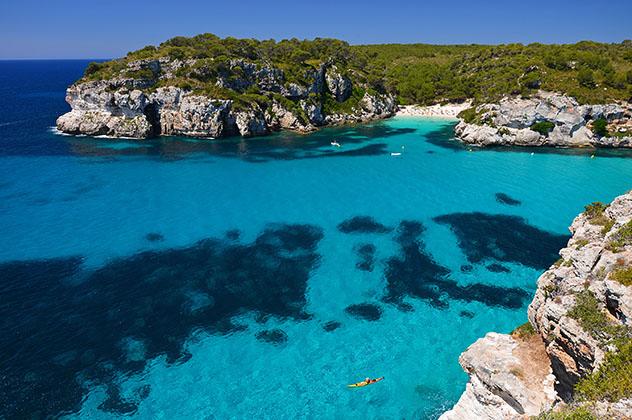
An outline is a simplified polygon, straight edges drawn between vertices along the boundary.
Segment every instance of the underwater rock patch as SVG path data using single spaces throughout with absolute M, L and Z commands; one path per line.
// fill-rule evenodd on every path
M 348 234 L 355 233 L 376 233 L 380 234 L 392 232 L 392 229 L 378 222 L 373 218 L 369 216 L 355 216 L 340 223 L 337 227 L 340 232 Z
M 164 236 L 162 234 L 155 232 L 149 232 L 145 237 L 146 240 L 152 242 L 157 242 L 162 241 L 164 240 Z
M 353 304 L 345 308 L 345 312 L 354 317 L 358 319 L 369 321 L 376 321 L 380 319 L 382 314 L 382 309 L 377 305 L 369 303 L 361 303 L 359 304 Z
M 508 205 L 511 206 L 517 206 L 522 204 L 522 202 L 518 200 L 514 199 L 508 195 L 500 192 L 495 194 L 496 201 L 502 204 Z
M 464 318 L 473 318 L 475 314 L 472 312 L 467 310 L 463 310 L 459 312 L 459 316 L 460 316 Z
M 461 272 L 465 273 L 469 273 L 473 271 L 473 266 L 469 264 L 465 265 L 461 265 L 460 270 Z
M 287 342 L 288 338 L 287 334 L 283 330 L 279 329 L 272 329 L 270 330 L 266 330 L 258 332 L 255 336 L 257 340 L 268 343 L 276 345 L 282 344 Z
M 509 288 L 479 284 L 473 284 L 462 286 L 455 281 L 448 278 L 450 270 L 438 264 L 424 250 L 424 245 L 420 238 L 425 229 L 422 223 L 415 221 L 404 221 L 400 223 L 396 238 L 401 250 L 401 255 L 389 258 L 386 263 L 385 276 L 387 282 L 386 293 L 382 300 L 400 307 L 404 297 L 409 296 L 425 300 L 431 305 L 440 309 L 448 308 L 450 298 L 468 302 L 477 301 L 490 306 L 501 306 L 507 308 L 520 308 L 529 294 L 520 288 Z
M 470 263 L 478 263 L 488 260 L 495 260 L 505 262 L 515 262 L 536 269 L 542 270 L 547 268 L 559 258 L 558 250 L 564 247 L 570 235 L 561 235 L 542 230 L 527 223 L 525 219 L 514 216 L 473 212 L 471 213 L 455 213 L 439 216 L 432 219 L 438 223 L 448 225 L 457 237 L 458 244 Z
M 240 239 L 241 233 L 238 229 L 233 229 L 226 231 L 225 236 L 227 239 L 235 241 Z
M 323 330 L 327 332 L 331 332 L 341 327 L 342 325 L 342 323 L 337 321 L 329 321 L 324 324 L 323 325 Z
M 11 363 L 0 364 L 3 391 L 0 395 L 0 418 L 25 418 L 34 415 L 45 417 L 78 410 L 87 391 L 85 383 L 106 386 L 107 396 L 100 407 L 117 415 L 134 413 L 138 402 L 129 400 L 121 394 L 117 381 L 119 377 L 143 371 L 147 360 L 165 354 L 168 363 L 183 363 L 192 356 L 182 348 L 194 330 L 222 334 L 243 330 L 243 326 L 234 324 L 231 319 L 246 312 L 299 321 L 310 318 L 305 311 L 307 281 L 320 260 L 316 248 L 323 235 L 321 228 L 310 225 L 269 225 L 252 243 L 242 244 L 211 237 L 186 247 L 144 252 L 114 260 L 93 271 L 82 270 L 82 257 L 60 259 L 23 261 L 0 264 L 0 288 L 2 295 L 0 303 L 0 348 L 11 357 Z
M 497 263 L 493 263 L 488 265 L 487 264 L 486 268 L 488 271 L 498 273 L 502 272 L 507 273 L 511 272 L 511 270 L 503 265 Z
M 374 258 L 376 250 L 375 245 L 371 244 L 359 244 L 353 248 L 358 256 L 358 260 L 356 263 L 356 268 L 362 271 L 366 271 L 370 272 L 373 271 L 374 263 Z

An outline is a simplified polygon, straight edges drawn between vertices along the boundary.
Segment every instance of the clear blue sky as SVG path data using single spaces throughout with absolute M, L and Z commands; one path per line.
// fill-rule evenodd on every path
M 248 37 L 263 39 L 330 37 L 341 38 L 353 44 L 365 43 L 416 42 L 445 44 L 452 43 L 500 43 L 519 42 L 568 43 L 587 39 L 606 42 L 617 42 L 632 38 L 632 0 L 528 0 L 522 1 L 502 0 L 456 0 L 424 1 L 318 0 L 314 1 L 288 0 L 151 0 L 2 0 L 0 7 L 0 58 L 105 58 L 116 57 L 149 44 L 155 44 L 174 36 L 211 32 L 221 36 Z

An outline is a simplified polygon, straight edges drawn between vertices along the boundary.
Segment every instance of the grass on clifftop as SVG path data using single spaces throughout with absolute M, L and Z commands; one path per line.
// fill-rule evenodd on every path
M 632 286 L 632 267 L 625 267 L 627 268 L 622 268 L 615 270 L 610 274 L 609 278 L 618 282 L 625 286 Z
M 529 338 L 535 335 L 537 333 L 536 332 L 532 325 L 527 320 L 527 322 L 521 325 L 514 329 L 511 333 L 511 335 L 517 338 L 524 340 Z
M 594 225 L 598 225 L 603 227 L 602 234 L 608 233 L 614 224 L 614 221 L 607 216 L 606 217 L 605 211 L 609 205 L 599 202 L 593 202 L 585 207 L 585 213 L 588 218 L 589 222 Z

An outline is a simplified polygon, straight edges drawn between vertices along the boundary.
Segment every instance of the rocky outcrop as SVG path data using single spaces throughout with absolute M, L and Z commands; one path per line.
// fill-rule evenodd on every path
M 471 378 L 465 391 L 453 409 L 443 414 L 442 419 L 517 419 L 535 415 L 552 407 L 556 410 L 568 403 L 582 404 L 574 401 L 574 386 L 579 380 L 596 371 L 603 362 L 606 354 L 615 350 L 612 333 L 629 338 L 632 332 L 632 287 L 618 282 L 618 273 L 632 268 L 632 191 L 617 198 L 608 206 L 593 206 L 574 220 L 570 228 L 573 235 L 567 246 L 560 251 L 561 259 L 539 277 L 535 296 L 528 310 L 529 321 L 535 332 L 528 338 L 491 333 L 476 342 L 461 355 L 460 363 Z M 632 418 L 632 399 L 624 399 L 617 401 L 590 401 L 590 410 L 604 418 Z M 603 323 L 597 328 L 591 327 L 598 322 Z
M 470 380 L 460 399 L 453 409 L 445 413 L 441 418 L 445 420 L 496 419 L 515 419 L 536 415 L 551 408 L 555 400 L 554 379 L 542 341 L 538 338 L 522 339 L 503 334 L 489 333 L 469 347 L 461 356 L 459 361 L 464 370 L 470 375 Z
M 138 60 L 130 62 L 113 78 L 90 81 L 82 80 L 67 89 L 66 100 L 73 110 L 57 119 L 57 127 L 60 131 L 71 134 L 100 135 L 119 137 L 144 138 L 161 135 L 188 136 L 206 138 L 215 138 L 232 135 L 251 136 L 263 135 L 278 129 L 287 129 L 302 132 L 312 131 L 318 126 L 366 121 L 389 117 L 395 113 L 397 106 L 392 96 L 367 92 L 362 100 L 350 112 L 325 114 L 321 100 L 322 95 L 331 94 L 336 101 L 343 102 L 349 99 L 353 88 L 351 80 L 342 74 L 336 66 L 328 62 L 305 74 L 306 84 L 287 82 L 283 71 L 268 64 L 263 65 L 234 59 L 222 65 L 206 60 L 179 60 L 166 58 L 158 60 Z M 238 95 L 255 88 L 266 102 L 214 98 L 205 93 L 197 93 L 185 86 L 179 87 L 177 76 L 187 70 L 188 77 L 198 80 L 216 77 L 216 88 L 233 91 Z M 280 101 L 278 95 L 287 99 Z
M 463 119 L 455 128 L 456 137 L 467 144 L 477 146 L 541 146 L 564 147 L 616 147 L 627 148 L 632 147 L 632 104 L 621 103 L 600 105 L 579 105 L 573 97 L 548 92 L 542 92 L 531 98 L 506 98 L 495 104 L 478 105 L 466 123 Z M 607 136 L 599 136 L 593 132 L 593 122 L 599 119 L 605 119 L 608 123 L 609 132 L 614 133 Z M 537 127 L 537 123 L 551 123 L 546 127 Z
M 325 76 L 326 84 L 328 89 L 332 94 L 338 102 L 342 102 L 349 98 L 352 92 L 352 87 L 351 80 L 347 77 L 341 74 L 336 66 L 332 65 L 326 72 Z

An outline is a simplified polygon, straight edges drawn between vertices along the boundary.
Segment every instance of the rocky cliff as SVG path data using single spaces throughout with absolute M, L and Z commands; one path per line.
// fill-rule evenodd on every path
M 495 104 L 483 104 L 460 114 L 461 121 L 455 128 L 456 137 L 465 143 L 477 146 L 543 146 L 566 147 L 611 147 L 632 148 L 632 104 L 623 102 L 603 105 L 579 105 L 574 98 L 564 95 L 547 92 L 540 92 L 530 98 L 508 97 Z
M 521 419 L 552 412 L 573 413 L 581 412 L 589 418 L 632 419 L 632 191 L 615 199 L 609 206 L 595 202 L 573 221 L 570 230 L 573 234 L 566 247 L 560 251 L 561 259 L 540 276 L 535 296 L 528 310 L 529 323 L 509 335 L 490 333 L 470 346 L 460 357 L 460 363 L 471 378 L 455 408 L 441 415 L 443 420 L 466 419 Z
M 92 80 L 88 75 L 67 89 L 66 99 L 72 110 L 58 118 L 57 127 L 60 131 L 71 134 L 102 135 L 118 137 L 143 138 L 161 135 L 170 135 L 212 138 L 232 135 L 251 136 L 262 135 L 280 129 L 308 132 L 320 126 L 375 120 L 393 115 L 397 104 L 392 96 L 375 92 L 360 82 L 355 83 L 331 61 L 324 62 L 314 69 L 304 71 L 302 83 L 288 81 L 283 70 L 270 64 L 255 63 L 244 59 L 233 59 L 222 63 L 219 72 L 213 60 L 183 60 L 165 57 L 159 59 L 123 60 L 109 67 L 116 68 L 108 77 Z M 207 90 L 195 89 L 187 80 L 204 80 Z

